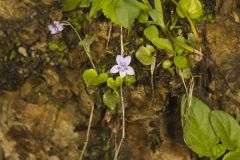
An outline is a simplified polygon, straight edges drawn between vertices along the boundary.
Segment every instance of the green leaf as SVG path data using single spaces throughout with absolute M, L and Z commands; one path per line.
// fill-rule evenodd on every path
M 149 41 L 153 41 L 151 40 L 155 39 L 159 37 L 159 33 L 157 27 L 153 25 L 152 25 L 148 27 L 144 30 L 144 34 Z
M 169 39 L 163 38 L 156 38 L 151 41 L 157 48 L 169 51 L 173 51 L 173 48 L 171 43 Z
M 107 79 L 107 86 L 112 89 L 115 90 L 117 90 L 119 86 L 120 87 L 123 83 L 123 79 L 119 76 L 115 78 L 117 79 L 115 80 L 112 78 L 111 77 Z
M 90 46 L 95 40 L 97 36 L 96 32 L 95 34 L 91 35 L 86 35 L 84 39 L 80 41 L 80 45 L 86 46 Z
M 109 91 L 106 91 L 103 96 L 103 101 L 106 106 L 112 111 L 115 111 L 116 109 L 117 104 L 120 102 L 120 97 L 118 92 L 114 91 L 112 93 L 109 89 Z
M 187 61 L 186 57 L 182 56 L 175 56 L 174 59 L 174 64 L 180 69 L 186 68 L 187 66 Z
M 130 86 L 136 82 L 136 78 L 133 76 L 128 75 L 126 76 L 125 76 L 124 80 L 124 84 L 128 86 Z
M 94 16 L 98 11 L 102 9 L 102 7 L 110 3 L 111 0 L 93 0 L 92 3 L 91 9 L 90 12 L 90 17 Z
M 198 0 L 180 0 L 179 2 L 176 11 L 177 9 L 177 14 L 182 18 L 186 17 L 185 16 L 185 14 L 189 16 L 191 19 L 195 19 L 200 17 L 201 16 L 203 11 L 202 8 L 201 2 Z M 182 13 L 183 12 L 185 13 Z
M 212 147 L 212 151 L 211 151 L 213 155 L 214 156 L 210 158 L 215 159 L 216 159 L 220 157 L 225 153 L 226 149 L 226 147 L 222 144 L 218 144 Z
M 162 30 L 163 29 L 165 28 L 165 24 L 164 23 L 161 19 L 161 17 L 159 17 L 158 11 L 155 9 L 153 9 L 148 12 L 153 21 L 154 22 L 158 25 L 161 26 Z
M 96 85 L 100 84 L 104 82 L 108 79 L 108 75 L 105 73 L 101 73 L 99 76 L 96 70 L 94 69 L 89 69 L 87 70 L 83 73 L 83 77 L 86 84 L 86 85 L 90 86 L 88 85 Z
M 164 20 L 163 15 L 162 5 L 161 0 L 154 0 L 154 5 L 157 12 L 158 21 L 157 21 L 159 25 L 163 28 L 165 28 Z
M 135 55 L 138 60 L 144 65 L 151 65 L 154 61 L 156 59 L 154 55 L 152 53 L 154 52 L 154 48 L 150 45 L 145 46 L 147 47 L 142 46 L 138 49 Z
M 189 45 L 194 47 L 196 43 L 196 39 L 193 33 L 188 33 L 188 37 L 187 42 Z
M 49 42 L 48 45 L 49 50 L 54 51 L 58 50 L 59 47 L 58 46 L 56 43 Z
M 147 23 L 148 19 L 148 13 L 143 11 L 141 11 L 139 16 L 138 17 L 138 21 L 141 23 Z
M 83 0 L 67 0 L 63 5 L 63 11 L 68 12 L 66 11 L 71 11 L 77 8 L 81 2 Z
M 190 106 L 188 105 L 186 96 L 185 94 L 182 98 L 181 107 L 181 116 L 183 127 L 183 129 L 184 139 L 189 148 L 199 155 L 200 157 L 203 156 L 214 157 L 213 153 L 212 152 L 212 147 L 216 146 L 219 142 L 218 138 L 215 134 L 210 123 L 209 115 L 210 111 L 210 110 L 207 105 L 195 97 L 192 97 Z
M 162 64 L 162 66 L 164 69 L 168 69 L 172 67 L 171 66 L 173 65 L 173 62 L 170 60 L 164 60 Z
M 234 151 L 228 152 L 223 158 L 222 160 L 240 160 L 240 150 L 236 150 Z
M 177 70 L 179 75 L 185 79 L 187 79 L 191 78 L 192 74 L 192 72 L 190 68 L 188 67 L 186 68 L 185 68 Z
M 116 6 L 116 16 L 121 25 L 126 28 L 131 28 L 131 27 L 133 24 L 136 18 L 139 16 L 140 12 L 140 8 L 133 3 L 132 1 L 137 1 L 135 0 L 119 0 Z
M 210 118 L 212 126 L 216 134 L 220 139 L 223 145 L 225 145 L 229 151 L 230 150 L 235 149 L 235 148 L 240 147 L 240 127 L 236 120 L 231 116 L 227 113 L 222 111 L 212 111 L 210 114 Z
M 175 53 L 176 51 L 177 55 L 181 55 L 183 53 L 184 49 L 185 48 L 183 48 L 177 44 L 175 43 L 174 42 L 175 49 Z M 177 40 L 185 44 L 186 42 L 185 38 L 183 36 L 179 36 L 175 38 L 177 39 Z
M 119 21 L 118 20 L 117 16 L 116 15 L 116 7 L 119 0 L 110 0 L 109 3 L 104 4 L 102 8 L 102 11 L 105 16 L 110 19 L 111 19 L 112 22 L 117 24 L 120 25 L 121 25 Z
M 83 8 L 87 8 L 90 7 L 91 3 L 91 0 L 82 0 L 82 1 L 79 6 L 79 7 Z

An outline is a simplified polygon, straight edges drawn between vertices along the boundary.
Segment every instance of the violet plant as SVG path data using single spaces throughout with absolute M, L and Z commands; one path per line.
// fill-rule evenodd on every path
M 139 0 L 93 0 L 88 3 L 87 7 L 91 6 L 90 13 L 90 17 L 96 16 L 97 12 L 102 11 L 105 16 L 115 23 L 126 28 L 130 29 L 136 20 L 148 26 L 144 31 L 144 35 L 153 46 L 150 45 L 140 46 L 136 53 L 136 58 L 144 65 L 151 65 L 151 73 L 152 77 L 155 68 L 156 58 L 155 50 L 163 50 L 167 53 L 165 59 L 160 62 L 157 67 L 162 63 L 162 67 L 172 73 L 175 69 L 182 78 L 187 78 L 191 77 L 191 71 L 189 71 L 192 66 L 192 61 L 189 54 L 194 53 L 199 56 L 203 56 L 200 50 L 195 49 L 196 45 L 199 41 L 198 34 L 193 22 L 193 20 L 202 16 L 203 9 L 199 0 L 171 0 L 176 6 L 176 10 L 169 21 L 165 23 L 162 4 L 162 0 L 153 0 L 154 7 L 148 0 L 137 1 Z M 185 94 L 182 98 L 181 111 L 182 124 L 185 142 L 191 149 L 201 157 L 205 156 L 215 160 L 224 155 L 223 160 L 230 160 L 240 158 L 240 127 L 235 120 L 224 112 L 218 111 L 210 111 L 207 105 L 196 98 L 191 96 L 187 97 Z M 130 56 L 124 57 L 122 34 L 121 29 L 121 55 L 116 56 L 117 65 L 111 66 L 110 73 L 120 73 L 116 78 L 111 77 L 106 73 L 98 73 L 91 57 L 89 49 L 83 46 L 88 56 L 93 68 L 86 70 L 83 75 L 84 80 L 87 86 L 95 86 L 102 85 L 106 82 L 108 88 L 103 95 L 103 101 L 110 111 L 115 112 L 118 104 L 122 105 L 122 137 L 114 156 L 114 160 L 116 160 L 125 136 L 125 109 L 123 97 L 123 84 L 130 85 L 136 80 L 131 76 L 135 74 L 134 69 L 130 66 L 131 60 Z M 188 38 L 184 37 L 181 29 L 178 28 L 178 34 L 171 33 L 175 28 L 178 18 L 186 18 L 190 25 L 192 33 L 188 33 Z M 78 33 L 70 23 L 54 21 L 49 27 L 51 34 L 57 34 L 64 30 L 64 25 L 70 25 L 74 30 L 78 36 L 81 42 L 81 39 Z M 64 10 L 68 11 L 85 6 L 82 0 L 67 0 L 64 4 Z M 94 108 L 93 106 L 90 117 L 86 141 L 80 159 L 82 159 L 88 140 Z M 183 73 L 188 71 L 187 76 L 184 76 Z M 185 93 L 188 93 L 187 88 Z M 153 81 L 152 86 L 153 89 Z
M 110 73 L 119 73 L 120 76 L 116 77 L 115 81 L 112 77 L 108 77 L 108 73 L 102 73 L 98 74 L 98 73 L 92 59 L 90 52 L 90 43 L 86 48 L 86 45 L 83 45 L 85 51 L 91 63 L 93 68 L 88 69 L 84 71 L 83 76 L 84 81 L 87 86 L 97 86 L 106 82 L 109 89 L 104 92 L 103 97 L 103 103 L 109 108 L 111 112 L 115 112 L 117 106 L 121 101 L 121 105 L 123 110 L 123 131 L 122 138 L 120 142 L 120 144 L 115 154 L 115 159 L 116 159 L 120 150 L 121 146 L 122 143 L 125 136 L 125 114 L 123 96 L 123 92 L 122 85 L 125 84 L 128 86 L 133 84 L 137 80 L 132 76 L 135 74 L 134 69 L 130 66 L 129 66 L 131 62 L 131 56 L 128 56 L 124 57 L 123 54 L 123 47 L 122 32 L 121 33 L 121 55 L 117 55 L 116 58 L 117 65 L 112 66 L 110 70 Z M 79 34 L 76 30 L 72 24 L 67 21 L 60 22 L 58 21 L 53 21 L 53 23 L 48 26 L 49 31 L 50 31 L 52 35 L 60 33 L 64 30 L 64 26 L 70 26 L 74 31 L 77 35 L 79 39 L 81 44 L 82 40 Z M 94 105 L 93 105 L 91 110 L 85 143 L 79 159 L 80 160 L 84 157 L 84 153 L 87 147 L 91 126 L 93 115 L 94 109 Z M 120 90 L 120 95 L 119 93 Z M 122 31 L 122 27 L 121 30 Z
M 129 65 L 131 62 L 131 56 L 124 57 L 120 55 L 117 55 L 116 58 L 117 65 L 115 65 L 111 68 L 110 72 L 113 73 L 118 73 L 119 71 L 120 77 L 124 78 L 127 75 L 134 75 L 134 69 L 130 66 Z
M 64 23 L 62 23 L 58 21 L 53 21 L 53 23 L 48 26 L 48 28 L 51 33 L 52 34 L 56 34 L 62 32 L 64 28 Z

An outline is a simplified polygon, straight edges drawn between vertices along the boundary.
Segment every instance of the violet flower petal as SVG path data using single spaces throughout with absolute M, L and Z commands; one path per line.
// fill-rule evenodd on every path
M 119 66 L 117 65 L 115 65 L 111 68 L 110 73 L 115 73 L 119 72 Z
M 116 61 L 118 65 L 124 64 L 125 60 L 124 62 L 124 57 L 120 56 L 122 55 L 117 55 L 116 57 Z
M 128 56 L 124 58 L 124 62 L 126 66 L 127 65 L 128 66 L 131 62 L 131 56 Z
M 55 29 L 56 28 L 51 25 L 49 25 L 48 28 L 50 30 L 51 34 L 56 34 L 57 32 L 57 30 Z
M 63 24 L 58 21 L 54 21 L 53 24 L 49 25 L 48 28 L 50 30 L 51 34 L 55 34 L 60 32 L 63 31 L 64 27 Z
M 127 72 L 125 71 L 119 71 L 120 77 L 123 78 L 126 76 Z
M 127 67 L 126 71 L 128 75 L 134 75 L 135 74 L 134 70 L 131 66 L 127 66 Z

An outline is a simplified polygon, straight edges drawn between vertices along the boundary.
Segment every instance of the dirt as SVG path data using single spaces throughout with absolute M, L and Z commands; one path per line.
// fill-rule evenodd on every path
M 94 104 L 95 109 L 90 139 L 85 156 L 86 160 L 110 160 L 114 155 L 116 141 L 120 140 L 120 112 L 113 114 L 108 111 L 101 100 L 102 91 L 91 88 L 86 88 L 81 75 L 90 65 L 82 47 L 78 45 L 77 37 L 70 28 L 66 28 L 64 32 L 53 36 L 49 34 L 47 26 L 54 20 L 60 20 L 75 17 L 81 25 L 81 36 L 96 34 L 98 35 L 91 48 L 93 58 L 99 70 L 107 70 L 106 66 L 113 65 L 114 55 L 106 50 L 118 53 L 120 49 L 119 44 L 120 29 L 117 25 L 113 25 L 109 48 L 106 48 L 110 22 L 105 19 L 95 20 L 88 20 L 82 11 L 76 11 L 72 13 L 62 13 L 60 1 L 46 0 L 37 1 L 23 0 L 0 0 L 0 7 L 0 118 L 0 160 L 71 160 L 79 158 L 85 140 L 91 108 Z M 142 73 L 137 77 L 138 81 L 134 86 L 124 88 L 124 98 L 126 109 L 126 130 L 127 134 L 118 159 L 123 160 L 198 160 L 197 156 L 188 149 L 182 137 L 182 130 L 180 122 L 180 113 L 179 98 L 185 92 L 180 80 L 159 68 L 155 71 L 154 88 L 156 97 L 152 97 L 149 69 L 143 67 L 133 58 L 133 63 L 137 73 Z M 239 4 L 234 0 L 224 1 L 216 0 L 216 20 L 211 23 L 204 22 L 199 26 L 198 30 L 202 37 L 201 45 L 204 55 L 203 59 L 193 73 L 200 78 L 196 78 L 194 94 L 213 108 L 224 110 L 236 117 L 240 112 L 240 97 L 235 95 L 240 86 L 239 61 L 240 53 Z M 126 52 L 132 55 L 141 42 L 141 30 L 133 30 L 129 35 L 125 29 L 124 36 Z M 48 47 L 48 42 L 61 43 L 68 45 L 64 52 L 50 51 Z M 94 92 L 94 98 L 89 94 Z

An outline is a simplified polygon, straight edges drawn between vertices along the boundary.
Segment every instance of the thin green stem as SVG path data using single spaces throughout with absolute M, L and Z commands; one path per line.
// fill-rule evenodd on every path
M 94 69 L 96 69 L 96 68 L 93 62 L 92 57 L 87 48 L 85 48 L 87 47 L 83 45 L 84 50 L 88 57 L 91 64 Z M 80 42 L 82 41 L 82 40 L 78 32 L 75 28 L 71 23 L 67 21 L 62 21 L 66 24 L 64 25 L 69 25 L 73 30 L 76 34 Z
M 92 104 L 90 117 L 89 120 L 87 131 L 86 140 L 84 144 L 84 146 L 80 156 L 79 160 L 82 160 L 83 157 L 88 144 L 89 138 L 91 127 L 93 117 L 94 109 L 94 105 Z
M 171 35 L 168 30 L 164 30 L 162 29 L 164 34 L 171 40 L 176 44 L 183 48 L 184 49 L 190 52 L 196 53 L 197 55 L 202 56 L 203 56 L 202 52 L 199 51 L 184 43 L 183 43 Z

